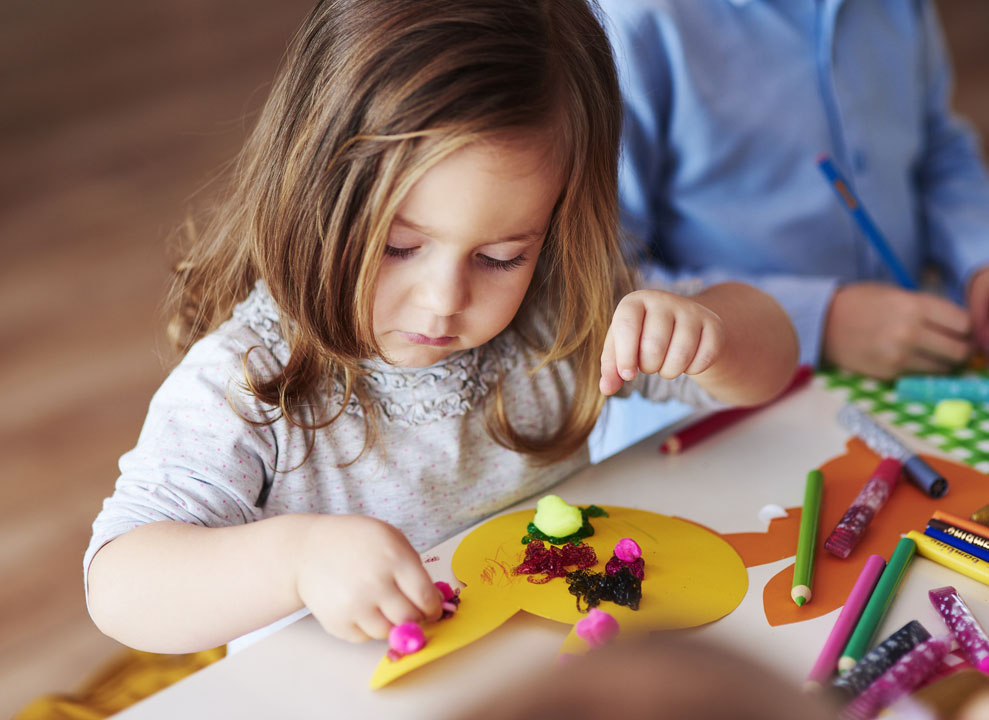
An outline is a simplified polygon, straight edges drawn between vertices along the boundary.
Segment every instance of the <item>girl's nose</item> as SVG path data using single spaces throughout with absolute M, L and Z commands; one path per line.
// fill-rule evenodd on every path
M 419 281 L 419 296 L 422 307 L 437 316 L 451 316 L 463 312 L 467 307 L 470 301 L 470 287 L 467 269 L 451 265 L 444 267 L 432 267 Z

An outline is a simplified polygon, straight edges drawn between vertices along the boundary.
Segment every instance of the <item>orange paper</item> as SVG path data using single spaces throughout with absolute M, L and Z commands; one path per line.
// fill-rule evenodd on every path
M 949 481 L 950 489 L 944 497 L 934 500 L 902 477 L 886 503 L 869 524 L 861 540 L 847 559 L 840 559 L 825 550 L 824 542 L 881 459 L 856 437 L 847 443 L 847 452 L 821 466 L 825 479 L 814 568 L 813 599 L 800 608 L 790 599 L 793 570 L 792 564 L 772 578 L 765 586 L 763 596 L 765 613 L 770 625 L 776 626 L 810 619 L 826 614 L 843 605 L 860 571 L 865 558 L 874 553 L 889 558 L 901 535 L 909 530 L 922 530 L 935 510 L 942 510 L 965 517 L 984 502 L 989 490 L 989 482 L 983 474 L 966 465 L 926 455 L 922 457 Z M 788 517 L 771 521 L 768 532 L 728 534 L 723 537 L 734 546 L 749 567 L 793 556 L 797 545 L 801 513 L 801 507 L 787 508 Z

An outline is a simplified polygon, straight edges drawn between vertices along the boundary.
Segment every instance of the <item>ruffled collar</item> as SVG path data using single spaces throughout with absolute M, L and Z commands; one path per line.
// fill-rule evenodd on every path
M 450 417 L 461 416 L 480 404 L 504 372 L 518 364 L 520 343 L 514 332 L 507 331 L 483 346 L 454 353 L 435 365 L 423 368 L 404 368 L 391 365 L 379 359 L 362 361 L 361 366 L 368 371 L 363 379 L 365 390 L 381 421 L 406 426 L 425 424 Z M 279 363 L 284 366 L 288 361 L 291 350 L 283 334 L 279 310 L 263 281 L 259 280 L 249 296 L 233 310 L 233 318 L 253 330 Z M 350 397 L 345 410 L 347 414 L 359 416 L 364 412 L 355 397 Z M 336 386 L 333 393 L 342 399 L 343 387 Z

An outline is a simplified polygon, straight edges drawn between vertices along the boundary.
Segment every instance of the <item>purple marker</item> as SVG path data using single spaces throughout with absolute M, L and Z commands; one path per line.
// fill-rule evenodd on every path
M 859 541 L 875 514 L 884 505 L 896 484 L 900 474 L 902 465 L 897 459 L 888 457 L 881 460 L 871 476 L 824 543 L 825 548 L 833 554 L 843 559 L 848 557 L 852 550 Z
M 938 611 L 973 666 L 983 673 L 989 674 L 989 637 L 964 601 L 952 586 L 929 590 L 929 597 L 933 605 Z
M 912 691 L 938 670 L 950 649 L 952 641 L 950 636 L 929 638 L 904 655 L 841 712 L 840 717 L 844 720 L 868 720 L 875 717 L 881 710 Z

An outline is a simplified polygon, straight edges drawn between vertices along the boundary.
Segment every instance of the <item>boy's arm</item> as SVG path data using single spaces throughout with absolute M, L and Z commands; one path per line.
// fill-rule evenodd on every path
M 329 633 L 353 642 L 386 635 L 392 624 L 438 616 L 441 599 L 414 550 L 396 528 L 364 516 L 281 515 L 240 526 L 209 528 L 182 522 L 157 522 L 137 527 L 102 547 L 89 566 L 89 607 L 92 618 L 103 632 L 129 646 L 152 652 L 183 653 L 216 646 L 280 619 L 307 605 Z
M 723 321 L 725 333 L 723 349 L 714 362 L 704 371 L 693 376 L 694 380 L 713 397 L 723 402 L 735 405 L 753 405 L 768 401 L 786 388 L 798 364 L 799 348 L 795 330 L 786 312 L 772 297 L 757 288 L 741 283 L 723 283 L 706 289 L 692 298 L 719 316 Z

